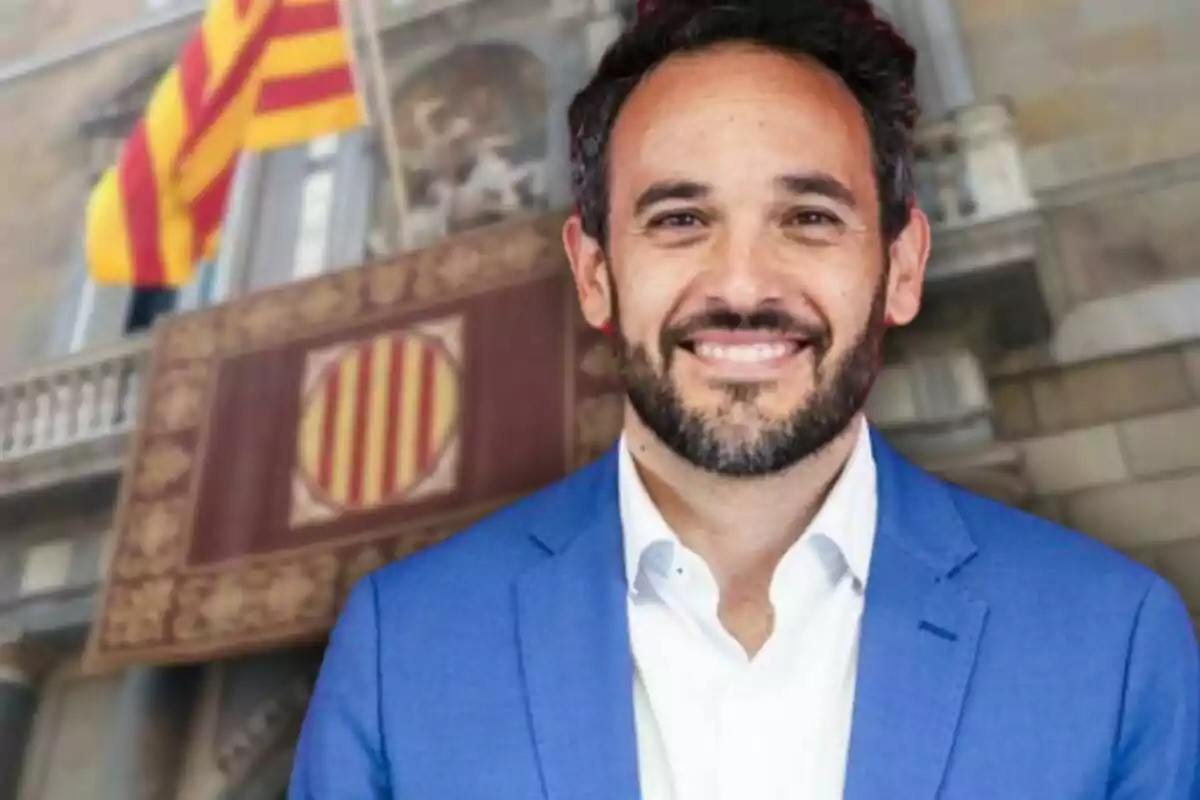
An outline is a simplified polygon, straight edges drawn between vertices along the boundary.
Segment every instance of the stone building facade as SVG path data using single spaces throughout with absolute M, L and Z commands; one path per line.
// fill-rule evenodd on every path
M 182 0 L 20 0 L 0 10 L 0 172 L 0 569 L 0 798 L 279 798 L 320 648 L 292 649 L 185 667 L 143 666 L 99 677 L 81 673 L 78 656 L 104 571 L 114 500 L 136 408 L 148 321 L 159 311 L 201 307 L 277 284 L 354 266 L 405 241 L 418 244 L 510 213 L 560 209 L 566 202 L 564 108 L 629 9 L 610 0 L 382 0 L 389 125 L 407 155 L 408 227 L 398 231 L 376 135 L 363 130 L 242 161 L 221 252 L 192 285 L 173 295 L 90 285 L 80 255 L 81 213 L 92 181 L 108 163 L 156 81 L 198 18 L 199 4 Z M 1200 7 L 1182 0 L 879 0 L 919 46 L 925 119 L 919 141 L 921 202 L 937 223 L 928 302 L 919 324 L 895 336 L 869 409 L 875 422 L 916 459 L 951 478 L 1074 526 L 1132 554 L 1171 579 L 1200 618 L 1200 284 L 1200 94 Z M 430 164 L 441 132 L 463 117 L 475 128 L 481 161 L 493 167 L 446 187 Z M 445 192 L 462 201 L 446 212 Z

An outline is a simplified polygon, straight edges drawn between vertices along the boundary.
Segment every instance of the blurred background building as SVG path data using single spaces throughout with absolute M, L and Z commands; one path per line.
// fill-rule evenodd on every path
M 109 560 L 113 513 L 146 368 L 147 329 L 157 316 L 213 306 L 274 286 L 356 268 L 363 263 L 513 216 L 560 211 L 567 206 L 565 107 L 632 9 L 612 0 L 378 0 L 391 124 L 313 140 L 306 145 L 241 159 L 219 254 L 179 291 L 100 287 L 90 282 L 80 244 L 84 203 L 203 10 L 186 0 L 12 0 L 0 7 L 0 417 L 0 799 L 280 798 L 320 646 L 285 648 L 183 666 L 135 665 L 104 675 L 84 675 L 79 660 Z M 873 419 L 905 452 L 949 478 L 1070 525 L 1128 552 L 1171 579 L 1200 617 L 1200 76 L 1200 8 L 1185 0 L 888 0 L 880 3 L 918 46 L 924 118 L 918 149 L 921 203 L 936 223 L 927 308 L 916 326 L 891 337 L 887 366 L 870 404 Z M 402 157 L 406 214 L 397 215 L 383 153 L 391 135 Z

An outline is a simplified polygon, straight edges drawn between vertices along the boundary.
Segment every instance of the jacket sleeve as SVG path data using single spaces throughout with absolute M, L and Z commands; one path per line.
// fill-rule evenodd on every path
M 1127 673 L 1119 736 L 1114 755 L 1109 794 L 1111 800 L 1200 800 L 1200 664 L 1195 633 L 1186 608 L 1174 590 L 1164 580 L 1156 580 L 1144 598 L 1135 624 L 1128 656 Z
M 317 682 L 306 715 L 296 752 L 288 795 L 289 800 L 385 800 L 391 797 L 381 727 L 378 602 L 373 576 L 366 576 L 354 588 L 331 635 Z

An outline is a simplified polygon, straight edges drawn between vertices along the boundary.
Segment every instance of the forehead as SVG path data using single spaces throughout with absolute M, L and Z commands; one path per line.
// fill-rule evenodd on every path
M 673 55 L 650 73 L 633 91 L 618 116 L 610 140 L 610 182 L 615 194 L 622 183 L 628 188 L 661 179 L 685 179 L 711 183 L 719 192 L 724 184 L 772 181 L 781 174 L 814 171 L 830 173 L 864 196 L 875 192 L 870 136 L 865 117 L 855 97 L 836 75 L 816 62 L 745 44 L 731 44 L 695 53 Z

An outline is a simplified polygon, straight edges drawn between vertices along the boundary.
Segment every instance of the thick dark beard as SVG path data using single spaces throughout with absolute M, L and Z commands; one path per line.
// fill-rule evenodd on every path
M 631 346 L 617 326 L 622 377 L 630 404 L 643 423 L 678 456 L 705 471 L 731 477 L 758 477 L 776 474 L 818 453 L 846 429 L 865 404 L 880 366 L 882 340 L 887 326 L 884 321 L 887 279 L 886 272 L 873 298 L 868 320 L 853 346 L 836 363 L 824 364 L 820 351 L 816 352 L 816 388 L 811 400 L 787 418 L 761 427 L 756 434 L 734 444 L 723 441 L 715 420 L 686 408 L 669 376 L 670 355 L 664 353 L 664 372 L 656 371 L 644 345 Z M 759 387 L 730 387 L 728 405 L 751 402 Z

